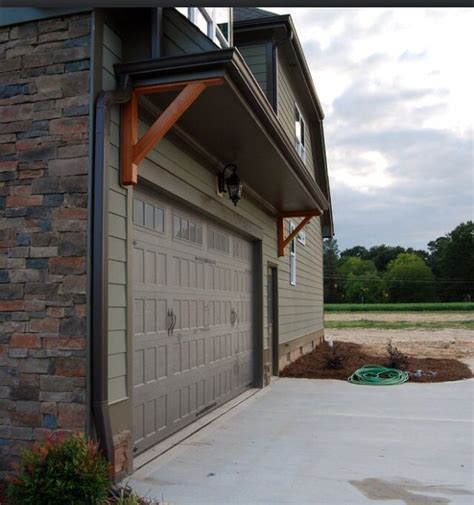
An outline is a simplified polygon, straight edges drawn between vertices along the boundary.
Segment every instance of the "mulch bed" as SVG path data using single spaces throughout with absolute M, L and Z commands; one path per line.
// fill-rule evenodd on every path
M 6 493 L 6 485 L 5 483 L 0 481 L 0 505 L 5 505 L 7 504 Z
M 336 341 L 333 345 L 333 353 L 341 357 L 343 367 L 339 369 L 327 368 L 327 356 L 332 351 L 327 343 L 320 344 L 309 353 L 301 357 L 289 365 L 280 373 L 281 377 L 346 380 L 353 372 L 364 365 L 370 364 L 388 366 L 388 354 L 384 356 L 371 354 L 369 349 L 362 345 L 353 343 Z M 417 358 L 412 356 L 408 356 L 409 360 L 408 365 L 399 368 L 410 372 L 409 382 L 437 382 L 454 381 L 473 377 L 471 370 L 466 364 L 454 359 Z M 420 376 L 413 375 L 419 370 L 423 372 Z

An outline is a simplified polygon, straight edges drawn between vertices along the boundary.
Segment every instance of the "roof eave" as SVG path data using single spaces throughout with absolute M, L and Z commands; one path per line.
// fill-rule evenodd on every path
M 320 210 L 326 211 L 330 205 L 324 194 L 307 170 L 304 164 L 291 144 L 272 108 L 237 48 L 231 48 L 216 51 L 122 64 L 114 65 L 117 76 L 127 76 L 131 79 L 134 86 L 158 81 L 161 83 L 195 79 L 197 74 L 200 78 L 204 77 L 219 76 L 229 78 L 246 99 L 259 119 L 268 131 L 297 177 L 311 195 Z

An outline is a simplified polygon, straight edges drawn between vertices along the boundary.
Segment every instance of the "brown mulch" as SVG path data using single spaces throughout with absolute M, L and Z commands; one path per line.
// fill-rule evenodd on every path
M 388 356 L 375 355 L 365 346 L 353 343 L 336 341 L 334 345 L 334 354 L 341 357 L 343 368 L 339 369 L 327 368 L 327 357 L 331 350 L 327 343 L 320 344 L 309 353 L 302 356 L 288 366 L 280 373 L 281 377 L 346 380 L 356 369 L 368 364 L 388 366 Z M 467 365 L 454 359 L 419 358 L 412 356 L 408 356 L 409 360 L 408 365 L 400 368 L 410 372 L 409 382 L 444 382 L 472 378 L 473 374 Z M 419 370 L 423 371 L 420 376 L 413 375 Z
M 0 505 L 7 505 L 6 490 L 6 483 L 1 481 L 0 482 Z

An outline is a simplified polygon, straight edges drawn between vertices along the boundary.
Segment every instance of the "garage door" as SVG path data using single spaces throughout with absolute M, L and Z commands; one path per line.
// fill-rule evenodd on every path
M 253 355 L 252 334 L 252 284 L 251 280 L 252 250 L 251 243 L 199 215 L 140 191 L 136 191 L 133 205 L 134 239 L 134 298 L 133 317 L 134 327 L 133 392 L 135 453 L 141 452 L 195 420 L 202 414 L 239 394 L 252 384 Z

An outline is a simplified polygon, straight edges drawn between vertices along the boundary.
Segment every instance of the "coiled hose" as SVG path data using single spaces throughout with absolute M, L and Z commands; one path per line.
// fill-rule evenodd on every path
M 385 367 L 377 365 L 365 365 L 354 372 L 347 380 L 354 384 L 379 386 L 386 385 L 394 385 L 401 384 L 407 381 L 409 377 L 408 373 L 400 370 Z

